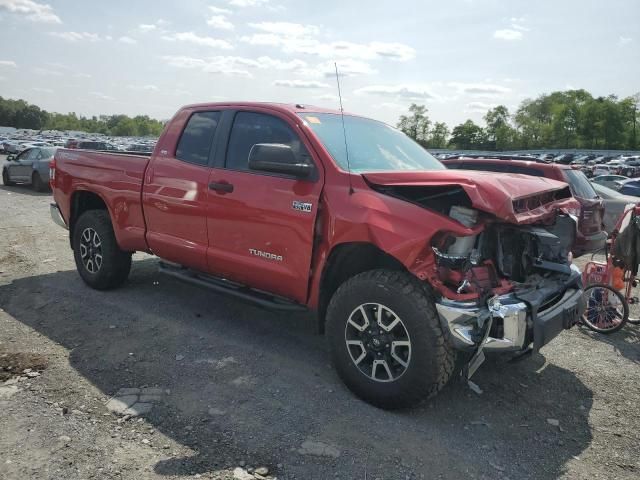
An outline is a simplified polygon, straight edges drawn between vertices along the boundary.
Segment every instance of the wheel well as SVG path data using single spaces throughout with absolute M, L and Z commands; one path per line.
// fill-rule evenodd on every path
M 73 230 L 78 218 L 85 212 L 89 210 L 108 210 L 107 206 L 100 196 L 90 191 L 77 191 L 73 193 L 71 200 L 71 207 L 69 224 L 70 242 L 73 237 Z
M 404 265 L 398 260 L 372 244 L 364 243 L 349 243 L 337 246 L 332 251 L 326 263 L 321 280 L 318 310 L 318 326 L 320 333 L 324 333 L 325 317 L 328 305 L 333 295 L 340 285 L 350 278 L 360 273 L 371 270 L 382 269 L 406 271 Z

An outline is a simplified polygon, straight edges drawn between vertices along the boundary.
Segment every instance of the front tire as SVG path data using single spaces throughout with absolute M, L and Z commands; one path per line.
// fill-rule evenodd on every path
M 131 253 L 123 251 L 118 246 L 108 212 L 104 210 L 90 210 L 83 213 L 74 225 L 72 241 L 75 262 L 78 272 L 85 283 L 94 289 L 103 290 L 115 288 L 123 284 L 127 279 L 131 265 Z
M 3 169 L 2 174 L 3 184 L 6 186 L 11 186 L 15 185 L 15 182 L 10 181 L 10 179 L 8 171 L 5 169 Z
M 454 371 L 455 354 L 442 329 L 434 303 L 424 285 L 408 273 L 385 270 L 373 270 L 356 275 L 340 286 L 332 298 L 327 311 L 327 331 L 331 358 L 338 374 L 350 390 L 365 401 L 381 408 L 392 409 L 408 407 L 436 394 L 448 381 Z

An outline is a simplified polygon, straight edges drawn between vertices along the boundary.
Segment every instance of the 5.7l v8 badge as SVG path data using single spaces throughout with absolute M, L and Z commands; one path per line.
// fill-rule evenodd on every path
M 292 208 L 299 211 L 308 213 L 312 212 L 312 210 L 313 204 L 311 203 L 294 200 L 292 203 Z

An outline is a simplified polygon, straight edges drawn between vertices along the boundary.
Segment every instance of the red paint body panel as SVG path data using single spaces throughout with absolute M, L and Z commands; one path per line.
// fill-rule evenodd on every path
M 82 190 L 94 192 L 102 198 L 109 209 L 119 245 L 126 250 L 149 250 L 161 257 L 202 271 L 222 276 L 317 308 L 322 274 L 331 251 L 339 245 L 356 242 L 372 244 L 395 258 L 421 279 L 431 281 L 434 260 L 430 245 L 435 234 L 444 231 L 460 236 L 476 234 L 482 225 L 473 230 L 446 216 L 374 190 L 370 185 L 462 185 L 476 208 L 508 222 L 529 223 L 551 216 L 557 203 L 523 215 L 514 211 L 513 199 L 565 188 L 564 183 L 515 175 L 510 176 L 450 171 L 351 174 L 340 169 L 313 132 L 296 113 L 301 112 L 340 113 L 335 111 L 278 104 L 248 103 L 194 104 L 181 109 L 167 125 L 151 157 L 80 151 L 58 150 L 55 163 L 54 197 L 69 224 L 72 193 Z M 283 120 L 299 135 L 317 167 L 317 177 L 312 180 L 298 180 L 259 173 L 188 164 L 175 158 L 176 145 L 187 120 L 193 111 L 229 109 L 267 113 Z M 221 192 L 207 188 L 211 182 L 233 184 L 233 192 Z M 312 204 L 311 213 L 292 209 L 293 200 Z M 280 261 L 253 254 L 251 249 L 282 257 Z
M 128 251 L 144 251 L 148 250 L 145 238 L 145 224 L 140 197 L 144 174 L 150 157 L 121 154 L 107 154 L 90 151 L 57 149 L 55 156 L 56 173 L 54 184 L 54 196 L 68 225 L 70 217 L 72 193 L 82 191 L 90 191 L 100 196 L 108 208 L 114 227 L 116 237 L 121 248 Z
M 494 215 L 504 221 L 517 224 L 535 223 L 541 221 L 557 208 L 557 204 L 524 213 L 515 213 L 513 201 L 554 191 L 559 191 L 567 187 L 564 183 L 548 179 L 516 174 L 498 174 L 486 172 L 457 170 L 444 170 L 430 172 L 411 172 L 367 173 L 363 175 L 367 180 L 376 185 L 395 186 L 401 185 L 412 186 L 439 186 L 458 185 L 462 187 L 469 197 L 474 208 Z

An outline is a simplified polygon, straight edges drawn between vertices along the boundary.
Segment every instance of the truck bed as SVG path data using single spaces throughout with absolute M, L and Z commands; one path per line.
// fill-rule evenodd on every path
M 69 149 L 59 149 L 56 153 L 54 159 L 56 166 L 56 177 L 54 185 L 54 197 L 68 226 L 71 219 L 72 203 L 79 200 L 72 198 L 71 192 L 80 192 L 75 194 L 97 195 L 106 204 L 111 215 L 115 233 L 121 248 L 129 250 L 148 250 L 145 239 L 145 225 L 141 200 L 142 185 L 145 172 L 151 156 L 126 153 L 117 153 Z

